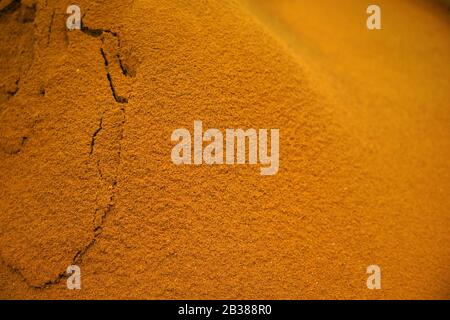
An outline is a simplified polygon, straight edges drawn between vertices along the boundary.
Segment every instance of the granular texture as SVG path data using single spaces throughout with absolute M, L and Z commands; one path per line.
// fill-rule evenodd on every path
M 135 298 L 142 299 L 448 299 L 450 295 L 450 160 L 450 30 L 448 8 L 430 1 L 377 1 L 382 10 L 382 30 L 369 31 L 366 27 L 368 1 L 209 0 L 205 1 L 166 0 L 77 1 L 82 13 L 82 30 L 66 30 L 68 1 L 0 0 L 0 298 L 71 299 Z M 201 120 L 206 128 L 280 128 L 280 171 L 274 176 L 261 176 L 257 165 L 175 166 L 171 160 L 171 133 L 178 128 L 192 129 L 194 120 Z M 75 264 L 81 266 L 82 290 L 66 289 L 66 267 Z M 368 290 L 366 268 L 374 263 L 382 269 L 382 290 Z

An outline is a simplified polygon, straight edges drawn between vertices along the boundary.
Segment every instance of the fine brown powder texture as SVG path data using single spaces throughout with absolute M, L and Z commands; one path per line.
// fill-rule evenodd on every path
M 449 10 L 443 5 L 428 1 L 376 1 L 382 9 L 382 30 L 369 31 L 366 27 L 368 1 L 267 0 L 166 0 L 76 1 L 82 12 L 82 30 L 66 30 L 67 8 L 72 1 L 0 0 L 0 299 L 376 299 L 450 299 L 450 42 Z M 280 171 L 274 176 L 262 176 L 253 165 L 177 166 L 171 162 L 171 133 L 178 128 L 193 130 L 193 120 L 201 120 L 205 128 L 280 128 Z M 81 267 L 82 290 L 66 289 L 66 267 L 74 264 Z M 382 269 L 382 290 L 368 290 L 366 268 L 374 263 Z

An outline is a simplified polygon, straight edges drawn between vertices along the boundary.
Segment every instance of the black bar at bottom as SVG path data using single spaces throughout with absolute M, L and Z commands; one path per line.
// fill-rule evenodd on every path
M 164 300 L 112 301 L 101 300 L 97 301 L 0 301 L 0 306 L 5 314 L 7 309 L 11 315 L 28 314 L 48 316 L 51 309 L 53 314 L 70 314 L 74 317 L 78 315 L 84 317 L 88 312 L 90 316 L 97 314 L 104 316 L 108 314 L 130 318 L 130 312 L 142 315 L 144 319 L 295 319 L 308 318 L 312 315 L 317 316 L 326 315 L 339 316 L 358 315 L 363 319 L 370 315 L 371 318 L 377 316 L 385 318 L 387 315 L 391 316 L 397 312 L 403 316 L 410 313 L 417 316 L 421 313 L 428 315 L 432 311 L 438 313 L 440 308 L 448 307 L 448 301 L 353 301 L 269 300 Z

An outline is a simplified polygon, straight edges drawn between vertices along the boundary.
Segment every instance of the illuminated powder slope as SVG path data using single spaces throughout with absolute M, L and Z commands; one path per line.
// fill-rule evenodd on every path
M 0 2 L 0 281 L 0 298 L 258 298 L 448 298 L 450 250 L 448 199 L 450 134 L 448 109 L 449 95 L 449 24 L 444 9 L 416 2 L 383 1 L 383 31 L 368 31 L 365 27 L 367 2 L 352 0 L 338 6 L 330 1 L 205 1 L 157 0 L 95 2 L 79 0 L 84 28 L 70 32 L 65 29 L 67 1 L 4 1 Z M 193 130 L 193 120 L 202 120 L 204 128 L 280 128 L 280 170 L 275 176 L 260 176 L 259 166 L 175 166 L 171 160 L 171 133 L 178 128 Z M 65 269 L 73 263 L 82 267 L 82 290 L 67 290 Z M 382 290 L 366 289 L 366 268 L 373 263 L 382 267 Z

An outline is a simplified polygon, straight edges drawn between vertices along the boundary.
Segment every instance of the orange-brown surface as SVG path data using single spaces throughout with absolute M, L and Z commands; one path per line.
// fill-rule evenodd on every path
M 26 298 L 267 299 L 357 298 L 361 299 L 450 298 L 450 63 L 450 13 L 445 6 L 429 1 L 377 1 L 382 10 L 382 30 L 369 31 L 366 27 L 368 1 L 298 0 L 193 1 L 179 0 L 78 1 L 83 17 L 83 30 L 66 31 L 67 1 L 0 0 L 0 299 Z M 260 176 L 258 165 L 176 166 L 171 162 L 171 133 L 178 128 L 192 128 L 194 119 L 203 121 L 204 128 L 280 128 L 280 171 L 274 176 Z M 82 290 L 67 290 L 65 270 L 71 263 L 81 266 Z M 373 263 L 382 269 L 382 290 L 368 290 L 366 268 Z

